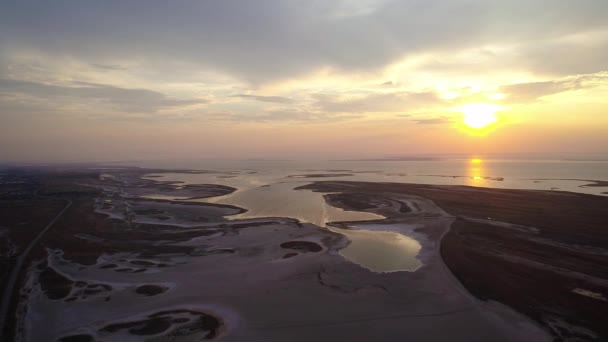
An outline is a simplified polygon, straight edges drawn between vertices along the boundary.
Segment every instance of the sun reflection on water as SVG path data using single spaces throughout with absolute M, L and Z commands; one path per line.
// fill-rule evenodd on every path
M 484 175 L 485 171 L 482 159 L 478 158 L 473 158 L 467 163 L 467 167 L 468 185 L 473 186 L 486 186 L 487 181 Z

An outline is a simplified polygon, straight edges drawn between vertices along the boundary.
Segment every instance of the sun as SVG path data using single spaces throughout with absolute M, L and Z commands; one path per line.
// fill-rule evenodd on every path
M 494 104 L 482 103 L 476 104 L 468 104 L 460 107 L 456 111 L 463 113 L 463 121 L 465 125 L 471 128 L 476 129 L 482 129 L 491 125 L 499 121 L 495 113 L 501 110 L 500 106 Z

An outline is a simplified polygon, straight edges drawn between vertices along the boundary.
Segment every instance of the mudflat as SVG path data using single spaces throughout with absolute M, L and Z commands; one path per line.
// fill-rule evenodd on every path
M 73 203 L 35 247 L 22 273 L 8 333 L 24 341 L 54 340 L 71 341 L 142 339 L 214 340 L 231 341 L 389 340 L 444 341 L 447 333 L 452 341 L 549 341 L 554 339 L 596 341 L 607 337 L 601 322 L 607 308 L 606 230 L 608 198 L 570 193 L 406 184 L 323 181 L 307 184 L 294 191 L 320 191 L 329 205 L 347 210 L 370 212 L 377 220 L 328 223 L 328 229 L 287 217 L 231 218 L 248 208 L 190 201 L 197 198 L 226 195 L 238 189 L 213 184 L 185 185 L 142 178 L 150 169 L 97 170 L 38 172 L 20 178 L 24 185 L 21 201 L 48 201 L 48 216 L 58 209 L 58 200 L 70 199 Z M 366 234 L 393 234 L 416 239 L 418 265 L 407 271 L 375 272 L 344 257 L 342 252 L 351 242 L 347 236 L 365 230 Z M 5 237 L 19 251 L 19 233 L 12 224 Z M 32 223 L 46 220 L 32 216 Z
M 579 338 L 585 340 L 608 339 L 608 329 L 605 323 L 608 316 L 608 197 L 565 192 L 492 189 L 455 186 L 338 182 L 318 182 L 303 188 L 326 192 L 340 192 L 339 196 L 332 195 L 325 198 L 346 209 L 370 210 L 360 206 L 362 194 L 368 194 L 370 199 L 379 194 L 388 197 L 404 194 L 420 196 L 431 200 L 455 218 L 450 230 L 441 241 L 441 255 L 452 272 L 474 295 L 483 300 L 494 300 L 510 306 L 543 324 L 557 337 L 566 340 Z

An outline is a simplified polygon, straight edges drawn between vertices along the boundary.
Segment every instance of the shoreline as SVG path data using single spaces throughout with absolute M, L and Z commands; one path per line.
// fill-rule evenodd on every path
M 524 310 L 509 298 L 505 299 L 490 284 L 482 283 L 478 263 L 493 262 L 492 255 L 479 254 L 472 265 L 453 256 L 470 252 L 468 240 L 463 243 L 457 237 L 480 240 L 479 233 L 466 230 L 472 225 L 481 225 L 493 231 L 504 231 L 502 235 L 484 237 L 483 244 L 491 247 L 514 232 L 524 242 L 542 220 L 522 217 L 522 222 L 511 222 L 521 208 L 558 198 L 578 208 L 600 200 L 601 204 L 586 210 L 599 210 L 608 199 L 604 197 L 545 191 L 496 189 L 395 183 L 371 183 L 347 181 L 317 181 L 297 188 L 327 193 L 320 199 L 332 207 L 380 215 L 386 218 L 372 221 L 329 222 L 328 226 L 356 232 L 360 226 L 411 236 L 422 246 L 416 258 L 423 264 L 413 272 L 373 272 L 344 258 L 340 253 L 350 242 L 343 234 L 286 217 L 265 217 L 242 219 L 226 219 L 243 207 L 191 205 L 177 201 L 146 199 L 138 195 L 180 191 L 181 184 L 140 178 L 148 169 L 106 171 L 114 174 L 114 180 L 105 180 L 92 173 L 46 178 L 43 184 L 48 195 L 74 199 L 74 205 L 45 237 L 29 262 L 37 263 L 24 278 L 27 285 L 20 309 L 53 313 L 53 323 L 37 322 L 25 313 L 20 316 L 20 329 L 34 329 L 35 336 L 54 336 L 75 326 L 89 326 L 86 331 L 77 330 L 73 333 L 114 340 L 129 333 L 122 328 L 130 325 L 152 337 L 166 336 L 181 326 L 166 324 L 171 318 L 184 322 L 208 315 L 221 324 L 208 330 L 217 339 L 282 340 L 289 339 L 306 341 L 320 336 L 363 337 L 388 339 L 406 335 L 415 339 L 434 340 L 423 327 L 430 324 L 442 331 L 449 331 L 455 340 L 470 341 L 502 340 L 507 341 L 548 340 L 548 329 L 556 336 L 563 336 L 571 326 L 552 324 Z M 186 190 L 213 198 L 237 191 L 214 184 L 194 184 Z M 604 302 L 592 298 L 597 289 L 578 284 L 572 298 Z M 121 311 L 122 322 L 111 315 L 83 309 L 91 306 Z M 48 279 L 59 279 L 59 292 L 38 292 L 41 278 L 47 291 L 53 291 Z M 461 219 L 466 223 L 460 235 L 452 236 Z M 543 224 L 537 232 L 544 240 L 556 237 L 543 231 Z M 65 310 L 82 313 L 77 317 L 61 317 Z M 597 246 L 586 247 L 585 252 L 601 250 L 602 239 Z M 580 271 L 591 272 L 595 265 L 592 260 Z M 150 296 L 140 294 L 141 289 L 152 289 L 156 292 Z M 568 230 L 558 230 L 557 237 L 564 239 Z M 500 208 L 491 208 L 492 201 L 498 201 Z M 162 307 L 171 307 L 173 311 L 164 314 Z M 523 259 L 533 257 L 522 253 L 516 257 Z M 76 183 L 90 188 L 74 188 Z M 251 298 L 264 306 L 253 305 Z
M 472 294 L 483 300 L 495 300 L 522 312 L 552 331 L 554 336 L 566 339 L 575 337 L 591 340 L 608 336 L 603 320 L 608 314 L 608 302 L 596 299 L 608 295 L 608 266 L 604 263 L 608 252 L 608 231 L 604 231 L 604 225 L 608 220 L 608 199 L 602 196 L 562 192 L 552 192 L 529 190 L 514 190 L 409 184 L 391 184 L 340 182 L 317 182 L 303 188 L 323 192 L 367 192 L 371 194 L 415 194 L 432 200 L 456 218 L 441 240 L 440 255 L 451 272 Z M 581 291 L 590 291 L 591 296 L 580 295 Z M 472 257 L 462 257 L 463 253 L 468 253 Z M 580 224 L 581 217 L 588 218 Z M 521 249 L 526 242 L 529 246 Z M 494 270 L 488 274 L 487 269 Z

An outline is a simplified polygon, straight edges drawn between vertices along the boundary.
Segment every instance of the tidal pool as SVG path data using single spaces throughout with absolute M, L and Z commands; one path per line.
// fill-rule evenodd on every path
M 226 217 L 230 220 L 265 217 L 286 217 L 295 218 L 301 221 L 317 225 L 346 236 L 352 242 L 340 252 L 345 258 L 372 271 L 378 272 L 413 271 L 418 269 L 422 264 L 416 257 L 421 248 L 420 243 L 411 237 L 392 231 L 358 229 L 354 230 L 341 229 L 328 226 L 327 222 L 339 222 L 343 221 L 354 222 L 359 221 L 382 220 L 383 216 L 365 212 L 348 211 L 326 204 L 323 194 L 305 190 L 293 190 L 303 183 L 284 182 L 272 184 L 237 192 L 224 196 L 205 200 L 208 202 L 233 205 L 247 209 L 245 213 Z
M 417 257 L 422 247 L 418 241 L 406 235 L 391 231 L 382 231 L 359 229 L 361 230 L 350 230 L 330 228 L 330 230 L 344 235 L 352 242 L 349 246 L 341 251 L 342 255 L 349 260 L 375 272 L 417 271 L 423 264 Z
M 231 178 L 219 178 L 213 174 L 184 174 L 176 173 L 158 174 L 155 180 L 170 181 L 180 181 L 186 184 L 219 184 L 231 186 L 240 189 L 231 194 L 207 199 L 197 199 L 192 201 L 232 205 L 247 209 L 244 213 L 225 217 L 230 220 L 269 217 L 283 217 L 294 218 L 305 223 L 311 223 L 346 236 L 351 242 L 347 247 L 341 250 L 340 254 L 350 261 L 375 272 L 416 271 L 423 264 L 416 258 L 422 246 L 416 239 L 391 230 L 389 225 L 375 224 L 373 230 L 363 229 L 364 225 L 352 230 L 328 226 L 328 222 L 352 222 L 382 220 L 383 216 L 365 212 L 343 210 L 327 204 L 322 194 L 306 190 L 295 190 L 295 188 L 309 183 L 315 179 L 305 181 L 287 177 L 288 172 L 261 172 L 253 174 L 241 174 Z

